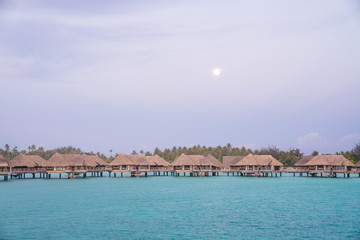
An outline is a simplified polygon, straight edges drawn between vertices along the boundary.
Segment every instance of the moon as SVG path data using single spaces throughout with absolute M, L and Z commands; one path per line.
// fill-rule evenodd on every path
M 212 71 L 213 76 L 217 77 L 220 76 L 221 72 L 221 69 L 217 68 L 214 68 Z

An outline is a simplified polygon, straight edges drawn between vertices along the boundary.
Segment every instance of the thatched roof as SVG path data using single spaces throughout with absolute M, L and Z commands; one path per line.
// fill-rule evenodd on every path
M 360 162 L 359 160 L 356 164 L 357 167 L 360 167 Z
M 179 166 L 190 165 L 194 165 L 194 163 L 190 158 L 189 156 L 183 153 L 182 153 L 179 157 L 174 160 L 170 165 L 173 166 Z
M 47 162 L 47 166 L 56 167 L 67 167 L 72 166 L 70 167 L 79 166 L 87 166 L 94 167 L 98 165 L 93 160 L 89 160 L 89 158 L 84 155 L 76 154 L 63 154 L 55 153 Z
M 106 162 L 98 156 L 96 155 L 89 155 L 83 154 L 81 155 L 84 159 L 85 157 L 85 161 L 92 166 L 106 166 L 109 164 Z
M 248 154 L 247 156 L 243 158 L 237 163 L 233 166 L 283 166 L 283 164 L 281 163 L 272 156 L 270 155 L 258 155 Z
M 134 164 L 134 165 L 138 166 L 140 165 L 144 166 L 146 165 L 155 166 L 156 164 L 156 163 L 152 161 L 148 161 L 145 157 L 146 156 L 140 155 L 127 155 L 127 156 Z
M 9 165 L 8 160 L 6 160 L 1 154 L 0 157 L 0 167 L 8 167 Z
M 71 166 L 71 163 L 65 159 L 63 155 L 56 152 L 56 153 L 47 160 L 47 166 L 56 167 L 64 167 Z
M 89 166 L 94 167 L 94 164 L 90 163 L 92 162 L 88 162 L 79 154 L 63 154 L 63 157 L 69 162 L 71 166 Z
M 311 160 L 311 159 L 315 157 L 313 156 L 305 156 L 303 157 L 298 161 L 295 163 L 295 166 L 305 166 L 305 164 Z
M 41 157 L 36 155 L 29 155 L 21 154 L 9 161 L 9 165 L 12 167 L 26 167 L 30 168 L 37 167 L 43 167 L 47 165 L 47 161 Z
M 209 155 L 205 157 L 201 155 L 185 155 L 184 153 L 174 160 L 174 162 L 170 165 L 173 166 L 182 166 L 186 165 L 197 166 L 213 166 L 222 167 L 222 164 L 215 158 L 211 155 L 209 153 Z
M 222 168 L 223 166 L 223 165 L 220 161 L 210 154 L 209 153 L 206 157 L 206 159 L 208 159 L 210 161 L 212 165 L 218 167 Z
M 133 155 L 120 154 L 108 165 L 111 166 L 119 166 L 123 165 L 138 166 L 167 166 L 170 164 L 167 162 L 159 156 L 158 155 L 154 156 Z
M 356 166 L 352 162 L 347 159 L 342 155 L 323 155 L 319 154 L 306 163 L 305 166 L 314 166 L 318 165 L 335 166 Z
M 223 156 L 223 163 L 224 167 L 228 167 L 234 165 L 239 162 L 239 161 L 245 157 L 246 156 Z
M 128 165 L 134 165 L 134 163 L 126 156 L 128 155 L 123 154 L 119 154 L 110 164 L 109 162 L 109 166 L 113 166 Z
M 148 161 L 152 161 L 153 162 L 158 166 L 169 166 L 169 163 L 162 158 L 158 155 L 154 155 L 156 156 L 145 156 L 145 157 Z

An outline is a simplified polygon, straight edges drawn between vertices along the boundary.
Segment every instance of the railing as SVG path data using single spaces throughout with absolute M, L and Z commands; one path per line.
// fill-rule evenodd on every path
M 12 168 L 11 174 L 12 173 L 41 173 L 45 172 L 45 168 Z

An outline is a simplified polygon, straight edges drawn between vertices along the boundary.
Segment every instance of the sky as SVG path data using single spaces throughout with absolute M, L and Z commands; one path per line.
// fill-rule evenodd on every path
M 215 146 L 229 143 L 254 149 L 274 145 L 282 149 L 299 148 L 307 155 L 316 150 L 323 154 L 351 150 L 360 140 L 360 3 L 355 0 L 273 0 L 237 0 L 127 1 L 72 1 L 0 0 L 0 146 L 7 144 L 24 149 L 33 144 L 47 149 L 71 145 L 86 151 L 127 153 L 142 149 L 151 151 L 156 147 L 188 146 L 197 145 Z M 220 76 L 213 76 L 212 69 L 221 69 Z

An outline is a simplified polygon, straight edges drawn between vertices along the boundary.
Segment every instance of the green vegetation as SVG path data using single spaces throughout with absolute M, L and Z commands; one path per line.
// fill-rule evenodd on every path
M 356 162 L 360 161 L 360 143 L 358 143 L 358 145 L 357 143 L 351 151 L 349 151 L 343 152 L 343 151 L 339 153 L 338 151 L 337 153 L 335 154 L 342 155 L 354 163 L 358 163 Z
M 294 166 L 295 163 L 302 158 L 304 154 L 298 149 L 291 148 L 286 151 L 280 149 L 275 146 L 269 146 L 266 148 L 262 148 L 259 150 L 253 150 L 243 147 L 234 147 L 229 143 L 224 146 L 210 147 L 197 145 L 190 147 L 179 147 L 165 148 L 163 151 L 156 147 L 152 153 L 148 151 L 140 150 L 139 153 L 146 156 L 156 155 L 157 154 L 169 162 L 171 162 L 183 153 L 189 155 L 204 155 L 211 154 L 221 162 L 222 162 L 224 156 L 245 156 L 251 153 L 255 155 L 271 155 L 282 163 L 283 163 L 285 167 Z M 29 146 L 26 150 L 18 150 L 17 145 L 11 149 L 7 143 L 4 148 L 5 149 L 0 148 L 0 154 L 8 159 L 12 159 L 21 153 L 31 155 L 38 155 L 47 160 L 56 152 L 63 154 L 79 154 L 96 155 L 108 162 L 110 162 L 119 154 L 112 155 L 114 150 L 109 150 L 110 157 L 102 153 L 85 152 L 80 149 L 71 146 L 58 148 L 50 150 L 46 150 L 42 147 L 37 147 L 34 145 Z M 354 163 L 360 161 L 360 142 L 351 151 L 341 152 L 336 154 L 341 154 Z M 311 154 L 314 156 L 319 153 L 315 151 Z M 135 150 L 130 154 L 138 154 Z

